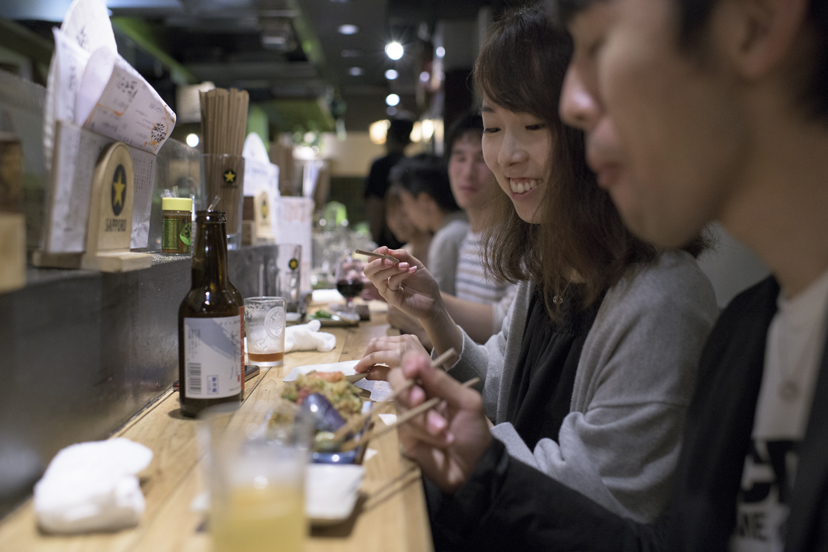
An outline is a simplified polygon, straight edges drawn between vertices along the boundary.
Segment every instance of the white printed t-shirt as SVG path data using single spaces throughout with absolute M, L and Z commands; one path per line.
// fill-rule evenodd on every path
M 826 310 L 828 306 L 828 271 L 815 282 L 792 299 L 786 299 L 780 291 L 778 309 L 769 327 L 766 345 L 764 370 L 754 421 L 751 448 L 746 458 L 737 505 L 737 526 L 731 539 L 730 552 L 781 552 L 784 548 L 790 496 L 793 487 L 798 459 L 794 447 L 804 437 L 824 348 L 826 329 Z

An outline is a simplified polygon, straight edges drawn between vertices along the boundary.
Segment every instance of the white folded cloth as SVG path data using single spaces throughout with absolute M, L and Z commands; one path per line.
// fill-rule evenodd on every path
M 50 463 L 43 477 L 34 487 L 34 509 L 40 527 L 48 533 L 74 533 L 117 530 L 138 525 L 145 508 L 145 502 L 136 474 L 148 466 L 154 454 L 149 448 L 124 438 L 75 444 L 61 450 Z
M 332 334 L 324 332 L 320 332 L 321 324 L 320 320 L 314 320 L 306 324 L 291 326 L 286 328 L 285 342 L 285 352 L 304 350 L 316 350 L 320 352 L 327 352 L 332 350 L 336 344 L 336 337 Z

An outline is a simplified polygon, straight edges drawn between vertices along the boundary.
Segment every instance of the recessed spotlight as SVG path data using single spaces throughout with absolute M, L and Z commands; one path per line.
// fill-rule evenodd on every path
M 342 50 L 341 54 L 343 58 L 356 58 L 363 57 L 365 53 L 363 50 L 355 49 L 346 49 Z
M 359 32 L 359 28 L 355 25 L 349 24 L 343 24 L 338 27 L 338 33 L 345 35 L 351 35 L 355 34 Z
M 188 146 L 195 148 L 199 143 L 199 138 L 197 134 L 191 133 L 186 136 L 186 142 Z
M 419 78 L 421 82 L 426 83 L 428 82 L 430 78 L 430 74 L 426 71 L 424 71 L 420 73 Z
M 387 105 L 392 107 L 397 106 L 400 102 L 400 97 L 396 94 L 391 93 L 393 94 L 389 94 L 386 98 L 386 103 Z
M 387 115 L 394 117 L 397 113 L 397 108 L 395 107 L 388 107 L 386 110 Z
M 388 43 L 385 47 L 385 51 L 388 57 L 393 60 L 398 60 L 402 58 L 404 54 L 404 48 L 399 42 L 395 41 Z
M 386 79 L 390 80 L 394 80 L 398 78 L 398 73 L 396 70 L 392 69 L 388 69 L 387 71 L 386 69 L 385 75 Z
M 441 58 L 445 56 L 445 48 L 441 46 L 439 47 L 437 47 L 435 51 L 436 55 Z
M 348 73 L 352 76 L 361 76 L 364 72 L 363 68 L 359 67 L 350 67 Z

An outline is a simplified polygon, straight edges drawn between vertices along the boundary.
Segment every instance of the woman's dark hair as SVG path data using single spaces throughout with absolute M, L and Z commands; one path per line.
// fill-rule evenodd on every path
M 488 101 L 513 112 L 531 114 L 542 120 L 551 133 L 552 150 L 550 154 L 551 181 L 546 184 L 539 209 L 543 224 L 529 224 L 520 219 L 506 194 L 498 194 L 493 207 L 493 222 L 484 234 L 486 266 L 495 276 L 509 281 L 532 280 L 541 284 L 550 316 L 556 317 L 560 307 L 551 300 L 554 296 L 563 293 L 574 272 L 582 280 L 581 297 L 586 308 L 620 279 L 630 264 L 654 262 L 658 254 L 655 248 L 632 235 L 625 227 L 608 193 L 599 187 L 585 160 L 584 136 L 581 131 L 564 125 L 558 114 L 559 99 L 567 66 L 572 53 L 571 38 L 564 32 L 553 28 L 541 6 L 535 5 L 509 12 L 493 25 L 477 59 L 474 70 L 475 84 Z M 696 256 L 703 248 L 703 244 L 695 244 L 686 249 Z
M 451 212 L 460 210 L 452 195 L 448 173 L 444 162 L 439 157 L 428 154 L 419 154 L 408 158 L 404 158 L 391 169 L 389 180 L 394 184 L 398 184 L 415 198 L 424 193 L 431 197 L 442 211 Z
M 446 142 L 445 155 L 446 160 L 450 159 L 455 142 L 468 134 L 474 133 L 482 137 L 483 129 L 482 117 L 479 111 L 475 109 L 466 112 L 459 116 L 451 125 L 447 134 L 448 138 Z

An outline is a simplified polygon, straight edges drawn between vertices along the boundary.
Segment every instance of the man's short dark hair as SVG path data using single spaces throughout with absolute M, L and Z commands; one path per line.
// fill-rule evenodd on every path
M 451 157 L 453 146 L 456 141 L 470 133 L 474 133 L 482 137 L 483 129 L 482 117 L 479 110 L 470 110 L 459 116 L 452 124 L 448 133 L 448 139 L 446 143 L 445 156 L 447 160 Z
M 808 11 L 808 21 L 816 28 L 817 42 L 810 76 L 795 99 L 800 101 L 806 106 L 809 114 L 823 119 L 828 120 L 828 3 L 824 0 L 810 0 Z M 706 34 L 711 13 L 719 0 L 675 0 L 679 5 L 680 29 L 679 44 L 687 52 L 695 50 L 703 41 Z M 555 23 L 566 23 L 575 15 L 599 0 L 545 0 L 546 10 Z
M 389 180 L 393 183 L 400 186 L 416 198 L 423 193 L 431 197 L 443 212 L 451 212 L 460 210 L 452 194 L 446 165 L 439 157 L 429 154 L 420 154 L 402 160 L 392 168 Z

